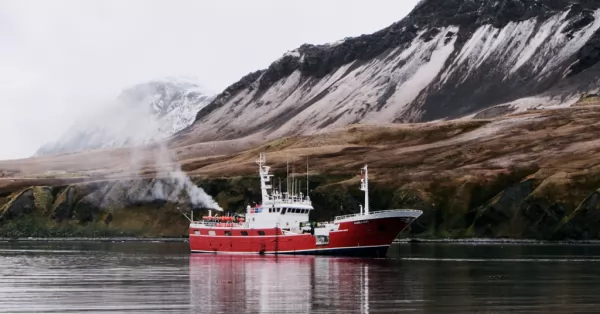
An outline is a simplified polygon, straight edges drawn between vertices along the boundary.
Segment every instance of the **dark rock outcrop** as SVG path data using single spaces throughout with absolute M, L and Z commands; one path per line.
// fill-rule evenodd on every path
M 0 221 L 7 220 L 14 218 L 19 217 L 23 215 L 32 213 L 36 207 L 33 189 L 29 188 L 21 192 L 15 193 L 11 196 L 6 204 L 0 208 Z
M 77 192 L 77 188 L 74 186 L 68 186 L 58 195 L 54 203 L 52 213 L 52 218 L 58 221 L 68 220 L 72 217 L 73 209 L 78 197 Z

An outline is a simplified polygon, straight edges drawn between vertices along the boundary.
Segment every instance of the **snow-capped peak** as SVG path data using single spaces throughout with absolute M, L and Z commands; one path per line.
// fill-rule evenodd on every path
M 214 94 L 201 86 L 191 78 L 179 77 L 168 77 L 136 85 L 126 89 L 116 98 L 115 102 L 104 107 L 99 111 L 77 122 L 57 141 L 43 146 L 36 152 L 36 156 L 54 154 L 67 153 L 100 148 L 121 147 L 149 143 L 166 138 L 190 125 L 194 121 L 196 114 L 214 98 Z

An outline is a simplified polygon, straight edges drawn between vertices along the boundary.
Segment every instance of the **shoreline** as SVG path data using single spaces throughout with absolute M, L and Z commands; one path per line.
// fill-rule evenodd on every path
M 537 244 L 554 245 L 559 244 L 563 245 L 568 244 L 581 244 L 600 245 L 600 240 L 558 240 L 554 241 L 525 239 L 507 239 L 485 238 L 470 238 L 456 239 L 444 238 L 436 239 L 414 238 L 395 239 L 390 245 L 405 244 L 470 244 L 474 245 L 481 244 L 502 244 L 506 245 L 513 244 Z M 0 237 L 0 242 L 137 242 L 178 243 L 188 243 L 190 238 L 186 238 L 136 237 L 66 237 L 54 238 L 26 237 L 14 238 Z
M 10 238 L 0 237 L 0 242 L 164 242 L 187 243 L 189 238 L 141 238 L 133 237 L 102 237 L 98 238 L 84 237 L 75 237 L 53 238 L 26 237 L 16 238 Z
M 428 243 L 461 244 L 507 244 L 505 245 L 514 244 L 542 244 L 546 245 L 567 244 L 591 244 L 600 245 L 600 240 L 544 240 L 522 239 L 494 238 L 466 238 L 458 239 L 444 238 L 436 239 L 414 238 L 406 238 L 404 239 L 397 239 L 392 242 L 392 244 L 409 244 L 413 243 L 418 244 Z

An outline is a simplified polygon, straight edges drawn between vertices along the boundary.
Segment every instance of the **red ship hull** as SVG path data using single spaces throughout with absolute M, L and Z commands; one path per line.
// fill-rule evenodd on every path
M 263 254 L 298 254 L 385 257 L 388 249 L 392 242 L 415 218 L 409 217 L 386 217 L 388 218 L 370 219 L 340 222 L 338 230 L 329 232 L 329 240 L 327 244 L 317 243 L 317 238 L 309 233 L 301 234 L 287 234 L 278 228 L 253 229 L 238 227 L 190 227 L 190 248 L 192 253 Z

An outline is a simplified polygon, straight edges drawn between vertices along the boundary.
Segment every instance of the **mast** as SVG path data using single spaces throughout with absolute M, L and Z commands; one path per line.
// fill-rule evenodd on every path
M 272 185 L 267 185 L 267 182 L 269 182 L 272 175 L 268 175 L 270 167 L 266 166 L 264 166 L 266 163 L 266 158 L 264 153 L 260 153 L 259 157 L 256 161 L 256 162 L 259 166 L 259 172 L 261 188 L 261 204 L 264 204 L 265 201 L 268 200 L 269 195 L 268 194 L 268 189 L 270 189 Z
M 307 163 L 306 180 L 307 189 L 306 192 L 306 198 L 308 201 L 309 197 L 309 171 L 308 154 L 307 156 Z
M 364 191 L 365 193 L 364 210 L 364 214 L 367 215 L 369 214 L 369 205 L 368 184 L 368 171 L 366 163 L 365 165 L 362 169 L 361 167 L 361 183 L 360 190 Z
M 296 197 L 295 196 L 295 165 L 293 162 L 292 167 L 292 176 L 291 180 L 292 187 L 291 192 L 292 190 L 292 198 Z

